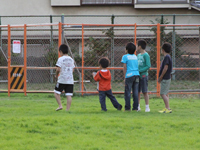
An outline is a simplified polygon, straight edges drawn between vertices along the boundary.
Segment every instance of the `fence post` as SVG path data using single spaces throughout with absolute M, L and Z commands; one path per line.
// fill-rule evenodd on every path
M 64 15 L 63 13 L 61 17 L 62 27 L 62 43 L 64 43 L 64 31 L 63 27 L 64 21 Z
M 24 94 L 26 97 L 27 93 L 26 95 L 27 87 L 26 83 L 27 75 L 27 27 L 25 23 L 24 25 Z
M 53 45 L 53 26 L 51 24 L 51 32 L 50 43 L 52 47 Z M 50 17 L 50 23 L 53 23 L 53 18 L 51 14 Z
M 58 35 L 59 33 L 58 38 L 58 57 L 60 57 L 59 48 L 62 42 L 62 23 L 60 21 L 58 25 L 59 25 L 59 31 Z
M 53 49 L 53 27 L 51 24 L 50 31 L 51 35 L 50 40 L 50 51 L 54 50 Z M 50 82 L 53 83 L 53 69 L 50 69 Z M 53 21 L 52 15 L 50 15 L 50 23 L 54 22 Z M 53 65 L 52 60 L 50 63 L 50 67 L 54 66 Z
M 176 41 L 175 27 L 174 25 L 173 28 L 172 41 L 172 48 L 173 46 L 172 53 L 172 58 L 173 68 L 175 68 L 175 63 L 176 65 L 175 61 L 176 47 L 176 43 L 175 45 Z M 175 71 L 174 69 L 173 71 L 172 80 L 175 80 L 175 73 L 174 75 Z M 173 23 L 175 26 L 175 13 L 173 16 Z
M 82 74 L 81 72 L 82 75 L 82 79 L 81 77 L 82 81 L 82 87 L 81 91 L 82 95 L 84 94 L 83 89 L 84 91 L 84 84 L 83 86 L 84 82 L 83 84 L 84 76 L 84 68 L 83 70 L 84 64 L 84 26 L 82 23 Z
M 112 35 L 111 40 L 111 67 L 114 67 L 114 28 L 112 25 L 111 30 L 111 34 L 112 32 L 111 37 Z M 111 20 L 111 24 L 114 24 L 114 20 L 115 16 L 113 15 L 112 14 Z M 114 70 L 111 70 L 112 81 L 114 81 Z
M 200 26 L 199 28 L 199 69 L 200 67 Z M 199 70 L 199 90 L 200 88 L 200 68 Z M 199 93 L 199 97 L 200 99 L 200 95 Z
M 0 28 L 0 45 L 2 48 L 2 38 L 1 27 Z M 1 15 L 0 17 L 0 26 L 1 24 Z
M 11 70 L 10 72 L 11 67 L 10 69 L 11 61 L 11 32 L 10 25 L 8 25 L 8 95 L 10 98 L 10 74 Z
M 157 84 L 157 95 L 159 98 L 160 94 L 160 84 L 158 82 L 159 75 L 160 65 L 160 25 L 158 22 L 157 27 L 157 82 L 156 80 Z
M 164 17 L 162 13 L 161 18 L 161 24 L 164 24 Z
M 136 46 L 137 42 L 137 26 L 135 22 L 134 28 L 135 26 L 134 37 L 134 43 Z M 136 50 L 135 53 L 136 55 Z

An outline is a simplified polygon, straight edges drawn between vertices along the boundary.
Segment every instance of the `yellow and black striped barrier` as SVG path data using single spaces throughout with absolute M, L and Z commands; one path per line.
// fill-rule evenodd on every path
M 10 82 L 11 80 L 10 85 L 10 89 L 23 89 L 24 87 L 24 68 L 22 67 L 11 67 L 11 78 Z

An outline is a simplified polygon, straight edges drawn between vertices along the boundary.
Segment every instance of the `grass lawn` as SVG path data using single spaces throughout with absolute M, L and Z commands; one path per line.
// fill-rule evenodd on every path
M 65 109 L 57 112 L 55 110 L 58 106 L 54 98 L 53 94 L 29 94 L 25 97 L 23 94 L 11 93 L 11 97 L 7 97 L 7 93 L 0 93 L 0 150 L 131 150 L 129 149 L 141 150 L 199 150 L 200 146 L 200 130 L 199 126 L 200 122 L 200 99 L 170 99 L 170 105 L 173 112 L 170 114 L 161 114 L 157 112 L 165 107 L 161 98 L 150 98 L 150 104 L 151 112 L 147 113 L 144 112 L 145 105 L 143 98 L 141 101 L 141 112 L 127 112 L 115 110 L 110 101 L 107 99 L 108 112 L 101 112 L 98 96 L 83 96 L 85 97 L 74 96 L 70 112 L 66 112 Z M 124 101 L 123 96 L 116 96 L 119 102 L 124 106 Z M 63 108 L 66 106 L 66 99 L 62 97 Z

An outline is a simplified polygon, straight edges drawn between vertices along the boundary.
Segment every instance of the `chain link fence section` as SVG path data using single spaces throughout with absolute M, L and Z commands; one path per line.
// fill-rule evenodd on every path
M 113 92 L 120 93 L 124 91 L 124 81 L 121 59 L 125 52 L 125 47 L 128 42 L 135 42 L 135 25 L 125 26 L 106 26 L 101 25 L 97 26 L 89 26 L 85 25 L 84 28 L 84 67 L 87 67 L 84 70 L 84 80 L 88 80 L 90 83 L 83 83 L 87 90 L 86 92 L 92 92 L 96 91 L 97 83 L 93 80 L 92 76 L 92 72 L 98 72 L 99 68 L 98 60 L 102 57 L 107 57 L 110 59 L 110 63 L 109 67 L 112 75 L 112 88 Z M 153 48 L 155 53 L 156 51 L 156 36 L 150 30 L 151 27 L 137 27 L 137 39 L 145 39 L 148 43 L 148 49 Z M 156 92 L 156 76 L 153 76 L 153 74 L 156 74 L 156 70 L 152 70 L 153 73 L 150 73 L 152 77 L 152 81 L 151 88 L 152 91 Z M 152 60 L 157 60 L 156 55 L 152 55 Z M 74 61 L 81 60 L 80 56 L 77 60 L 76 57 Z M 148 29 L 149 34 L 146 33 Z M 79 45 L 83 45 L 80 42 Z M 79 55 L 81 50 L 79 49 Z M 156 64 L 154 64 L 154 65 L 156 69 Z
M 5 90 L 9 89 L 8 88 L 8 73 L 7 68 L 8 64 L 7 63 L 8 59 L 7 46 L 7 36 L 8 30 L 7 32 L 7 27 L 1 27 L 0 25 L 0 89 Z
M 151 68 L 149 72 L 149 91 L 153 93 L 157 91 L 157 83 L 156 79 L 158 66 L 158 63 L 162 61 L 163 55 L 157 62 L 157 40 L 161 41 L 160 46 L 165 42 L 171 43 L 173 48 L 171 55 L 173 62 L 173 71 L 170 92 L 180 94 L 187 93 L 191 94 L 199 92 L 200 70 L 200 61 L 199 57 L 200 53 L 200 25 L 178 25 L 166 24 L 160 26 L 161 35 L 157 37 L 157 24 L 147 25 L 111 25 L 91 25 L 87 24 L 79 25 L 62 24 L 63 31 L 62 40 L 59 35 L 59 28 L 58 24 L 52 25 L 27 25 L 27 90 L 30 91 L 36 90 L 45 91 L 53 91 L 56 82 L 54 77 L 55 73 L 55 64 L 58 58 L 58 43 L 61 41 L 69 46 L 69 54 L 76 62 L 76 67 L 74 73 L 75 84 L 74 89 L 75 93 L 97 93 L 97 83 L 93 80 L 92 73 L 99 70 L 98 60 L 102 57 L 108 57 L 110 60 L 110 64 L 109 68 L 112 74 L 112 88 L 114 93 L 124 93 L 124 88 L 123 75 L 121 59 L 125 52 L 125 47 L 128 42 L 132 42 L 136 43 L 137 40 L 144 39 L 147 43 L 146 51 L 149 53 L 151 60 Z M 11 65 L 24 65 L 24 32 L 23 27 L 11 26 L 11 44 L 15 40 L 21 41 L 21 52 L 18 54 L 12 53 L 11 58 Z M 8 32 L 6 27 L 1 27 L 1 49 L 0 54 L 1 80 L 7 80 L 7 60 L 6 60 L 8 45 Z M 7 83 L 1 83 L 1 89 L 7 88 Z
M 163 59 L 163 55 L 158 62 L 157 59 L 157 25 L 138 25 L 135 33 L 135 26 L 112 26 L 100 25 L 96 26 L 92 25 L 84 25 L 84 56 L 82 61 L 82 38 L 78 41 L 74 39 L 70 41 L 71 45 L 77 45 L 78 49 L 74 52 L 75 59 L 75 60 L 81 67 L 81 62 L 84 62 L 83 68 L 85 67 L 84 71 L 83 69 L 84 92 L 92 93 L 96 91 L 97 83 L 93 80 L 92 76 L 92 72 L 97 72 L 99 67 L 98 60 L 102 57 L 108 57 L 110 60 L 110 70 L 112 74 L 112 82 L 113 92 L 120 93 L 124 92 L 123 79 L 123 73 L 122 69 L 121 58 L 125 52 L 125 45 L 129 42 L 135 42 L 136 40 L 143 39 L 147 42 L 147 46 L 146 50 L 149 54 L 151 59 L 151 68 L 149 72 L 149 90 L 152 94 L 157 92 L 157 82 L 156 78 L 157 74 L 157 63 Z M 166 25 L 161 27 L 160 35 L 161 47 L 164 42 L 168 42 L 172 44 L 173 48 L 172 54 L 173 66 L 174 68 L 172 77 L 171 92 L 186 92 L 191 91 L 193 92 L 198 91 L 199 85 L 199 70 L 197 60 L 197 58 L 195 62 L 195 58 L 188 58 L 191 57 L 191 51 L 189 56 L 188 52 L 185 53 L 183 50 L 188 48 L 185 45 L 192 45 L 188 49 L 192 50 L 191 47 L 196 47 L 193 49 L 197 49 L 198 45 L 199 38 L 198 34 L 198 27 L 193 26 L 187 27 L 180 27 L 180 30 L 177 26 L 169 25 L 169 27 Z M 81 34 L 82 26 L 79 26 L 79 29 L 72 29 L 67 31 L 69 32 L 64 35 L 66 36 L 73 35 L 80 38 Z M 187 63 L 184 57 L 187 54 Z M 76 34 L 78 30 L 80 33 Z M 81 80 L 80 75 L 79 76 L 79 80 Z M 191 82 L 192 79 L 195 82 Z M 183 85 L 187 84 L 187 86 Z
M 147 44 L 146 48 L 146 52 L 149 54 L 151 63 L 151 67 L 149 71 L 147 72 L 149 73 L 148 78 L 148 91 L 154 93 L 158 92 L 157 91 L 156 86 L 157 88 L 157 26 L 154 25 L 150 26 L 142 26 L 138 25 L 137 28 L 136 32 L 137 34 L 137 40 L 143 39 L 144 40 L 145 40 Z
M 23 28 L 19 28 L 11 27 L 11 65 L 14 66 L 23 66 L 24 64 L 24 30 Z M 20 46 L 20 51 L 16 53 L 15 51 L 14 53 L 14 47 L 16 42 L 19 44 L 16 44 Z
M 28 26 L 27 29 L 27 82 L 27 90 L 40 90 L 44 91 L 53 90 L 55 85 L 55 68 L 56 62 L 58 58 L 58 25 L 55 26 L 51 25 L 53 26 L 47 25 L 49 26 Z
M 69 56 L 73 58 L 75 62 L 75 67 L 73 75 L 74 75 L 74 91 L 76 92 L 80 92 L 82 89 L 82 82 L 83 80 L 85 84 L 86 82 L 91 82 L 84 79 L 82 80 L 82 67 L 81 69 L 82 63 L 82 26 L 80 25 L 63 25 L 63 43 L 67 45 L 68 45 L 69 49 L 69 53 L 68 51 Z M 87 89 L 85 85 L 83 85 L 84 90 L 86 91 Z
M 122 32 L 122 28 L 124 27 L 103 26 L 91 26 L 89 27 L 84 27 L 84 44 L 85 48 L 84 57 L 84 66 L 90 68 L 90 67 L 94 67 L 98 68 L 94 70 L 92 69 L 85 69 L 84 72 L 84 78 L 91 81 L 91 85 L 87 84 L 88 88 L 92 91 L 95 91 L 97 88 L 97 84 L 94 80 L 92 76 L 92 72 L 96 72 L 99 70 L 99 66 L 98 62 L 101 57 L 108 57 L 110 61 L 110 63 L 109 67 L 122 67 L 120 64 L 122 55 L 124 54 L 125 50 L 118 47 L 120 46 L 124 47 L 124 45 L 120 45 L 116 43 L 116 38 L 124 35 L 119 32 Z M 121 84 L 123 81 L 123 76 L 122 69 L 118 70 L 115 68 L 112 70 L 110 69 L 112 76 L 112 88 L 113 92 L 119 91 L 123 91 L 123 86 L 122 88 Z M 127 31 L 124 30 L 125 35 Z
M 199 92 L 200 71 L 199 69 L 200 65 L 200 61 L 199 57 L 200 53 L 199 44 L 200 46 L 199 40 L 200 36 L 199 35 L 199 30 L 200 26 L 168 26 L 161 28 L 163 29 L 161 39 L 163 45 L 164 42 L 168 42 L 172 44 L 172 48 L 171 57 L 172 55 L 173 68 L 172 81 L 170 90 L 176 92 L 195 92 L 195 91 Z

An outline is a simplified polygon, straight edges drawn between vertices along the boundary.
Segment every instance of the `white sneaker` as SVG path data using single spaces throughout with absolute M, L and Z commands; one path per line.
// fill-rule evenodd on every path
M 150 112 L 150 108 L 145 108 L 145 112 Z
M 141 111 L 141 109 L 142 108 L 138 107 L 138 111 Z

